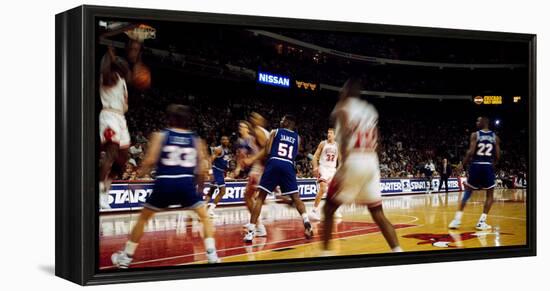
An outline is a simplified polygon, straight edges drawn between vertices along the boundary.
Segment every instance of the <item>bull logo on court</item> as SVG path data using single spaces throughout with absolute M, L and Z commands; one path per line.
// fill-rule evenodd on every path
M 462 242 L 476 238 L 484 238 L 489 235 L 513 235 L 509 233 L 493 232 L 480 231 L 478 232 L 466 232 L 462 233 L 456 232 L 452 232 L 439 234 L 429 233 L 420 233 L 404 235 L 403 238 L 411 238 L 415 239 L 420 240 L 417 244 L 418 245 L 430 244 L 435 247 L 444 248 L 454 248 L 462 246 Z

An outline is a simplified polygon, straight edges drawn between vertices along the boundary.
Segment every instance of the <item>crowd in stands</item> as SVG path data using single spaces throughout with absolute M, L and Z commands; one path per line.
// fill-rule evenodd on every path
M 222 99 L 206 95 L 195 95 L 173 90 L 162 90 L 154 89 L 138 95 L 130 101 L 130 108 L 126 116 L 132 139 L 132 145 L 129 150 L 128 171 L 122 179 L 137 179 L 135 173 L 147 149 L 147 137 L 153 132 L 165 128 L 164 111 L 169 103 L 181 103 L 190 105 L 196 113 L 194 129 L 210 148 L 217 146 L 222 135 L 228 136 L 232 144 L 232 154 L 236 153 L 238 142 L 238 124 L 240 120 L 247 119 L 251 112 L 259 112 L 269 121 L 268 130 L 277 128 L 281 117 L 288 113 L 297 117 L 297 130 L 301 138 L 301 146 L 296 162 L 297 177 L 303 178 L 313 177 L 311 159 L 320 141 L 326 139 L 326 131 L 330 126 L 329 118 L 333 103 L 299 104 L 261 98 L 246 97 Z M 382 177 L 387 178 L 423 177 L 425 164 L 431 159 L 437 166 L 442 158 L 447 158 L 453 166 L 453 176 L 464 175 L 464 172 L 458 172 L 458 165 L 467 149 L 471 131 L 475 129 L 475 116 L 463 115 L 459 112 L 442 114 L 425 114 L 422 110 L 409 114 L 394 109 L 407 105 L 400 105 L 374 100 L 380 113 L 379 123 L 380 133 L 378 152 Z M 527 140 L 526 132 L 522 131 L 510 133 L 496 130 L 502 139 L 502 158 L 499 164 L 497 174 L 502 177 L 526 173 L 526 147 L 520 140 Z M 236 166 L 236 161 L 231 161 L 228 175 Z M 245 178 L 244 173 L 239 173 L 236 178 Z

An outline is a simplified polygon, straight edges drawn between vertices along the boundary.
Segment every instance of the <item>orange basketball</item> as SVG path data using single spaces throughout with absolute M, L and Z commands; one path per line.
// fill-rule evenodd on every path
M 151 84 L 151 74 L 149 68 L 142 63 L 138 63 L 134 65 L 133 76 L 133 84 L 136 89 L 141 90 L 145 90 L 149 88 Z

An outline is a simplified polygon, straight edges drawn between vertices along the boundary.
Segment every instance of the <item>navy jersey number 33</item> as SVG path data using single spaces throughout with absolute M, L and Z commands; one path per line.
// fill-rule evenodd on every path
M 195 169 L 197 165 L 198 159 L 196 144 L 196 136 L 193 132 L 173 129 L 168 129 L 163 133 L 164 139 L 156 170 L 156 179 L 152 194 L 147 199 L 146 206 L 155 210 L 159 210 L 167 207 L 171 205 L 180 205 L 183 207 L 194 207 L 203 201 L 196 189 L 195 184 Z

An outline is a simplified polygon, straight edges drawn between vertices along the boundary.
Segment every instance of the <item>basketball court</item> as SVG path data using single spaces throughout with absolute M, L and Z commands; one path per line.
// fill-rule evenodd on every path
M 526 207 L 527 191 L 523 189 L 495 189 L 495 200 L 487 221 L 494 228 L 490 231 L 477 231 L 474 227 L 482 211 L 485 194 L 481 191 L 475 191 L 465 210 L 461 229 L 450 231 L 447 227 L 454 216 L 458 204 L 461 198 L 462 192 L 402 195 L 384 198 L 383 205 L 386 214 L 395 227 L 402 247 L 405 251 L 447 250 L 451 249 L 524 245 L 526 241 Z M 255 238 L 252 244 L 243 243 L 243 225 L 248 222 L 249 214 L 244 206 L 223 206 L 216 209 L 218 216 L 214 219 L 216 227 L 216 244 L 219 256 L 223 262 L 234 262 L 319 257 L 321 253 L 320 238 L 322 231 L 322 222 L 314 222 L 315 236 L 310 241 L 304 238 L 302 221 L 295 209 L 284 204 L 272 202 L 264 206 L 262 214 L 263 222 L 267 228 L 268 236 Z M 172 210 L 158 213 L 148 224 L 131 266 L 135 268 L 182 265 L 207 262 L 201 236 L 202 226 L 193 212 L 184 210 Z M 334 255 L 352 255 L 390 252 L 390 250 L 378 228 L 371 219 L 367 208 L 354 205 L 347 205 L 342 208 L 343 217 L 335 226 L 333 239 L 331 244 Z M 139 212 L 128 212 L 121 214 L 101 213 L 100 218 L 100 253 L 99 264 L 101 270 L 113 269 L 110 258 L 112 253 L 122 248 L 133 225 L 138 218 Z M 306 207 L 311 209 L 311 202 L 306 202 Z

